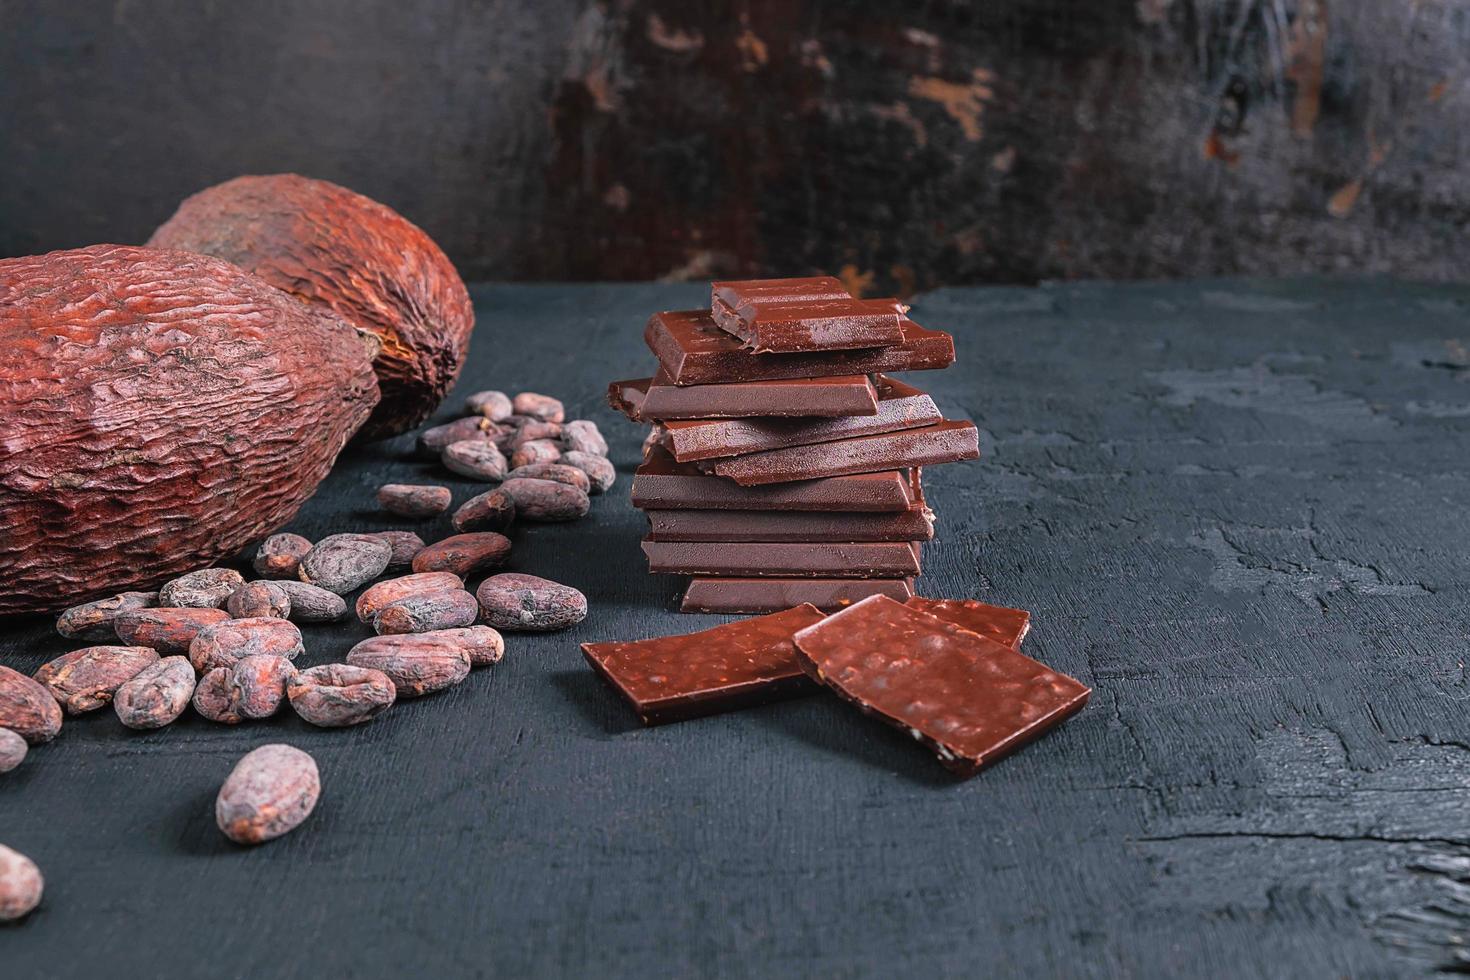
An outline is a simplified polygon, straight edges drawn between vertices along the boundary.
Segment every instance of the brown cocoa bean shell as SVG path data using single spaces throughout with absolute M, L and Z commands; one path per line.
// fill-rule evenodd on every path
M 447 510 L 452 501 L 452 494 L 449 488 L 435 485 L 387 484 L 379 487 L 376 496 L 379 506 L 388 513 L 407 518 L 426 518 L 435 516 Z
M 563 454 L 561 462 L 575 467 L 583 471 L 589 477 L 592 494 L 600 494 L 609 490 L 616 480 L 616 469 L 606 457 L 578 451 L 569 451 Z
M 496 390 L 488 390 L 474 393 L 467 399 L 465 409 L 467 414 L 479 416 L 498 422 L 509 418 L 514 412 L 511 398 L 503 392 Z
M 54 610 L 153 583 L 228 557 L 286 523 L 325 476 L 343 445 L 378 401 L 369 352 L 351 326 L 329 311 L 311 308 L 227 262 L 201 255 L 119 245 L 99 246 L 0 261 L 0 431 L 5 432 L 5 452 L 0 457 L 0 614 Z
M 403 576 L 378 582 L 364 591 L 358 598 L 355 605 L 355 612 L 360 621 L 369 623 L 381 609 L 392 603 L 413 595 L 459 590 L 464 589 L 464 583 L 460 576 L 448 571 L 433 571 Z
M 474 324 L 474 312 L 467 290 L 451 262 L 427 234 L 388 207 L 340 186 L 292 174 L 240 177 L 196 193 L 151 237 L 149 245 L 209 253 L 232 262 L 304 302 L 333 312 L 382 341 L 374 365 L 383 399 L 362 431 L 363 438 L 379 438 L 408 431 L 432 414 L 461 370 Z
M 471 498 L 458 508 L 452 518 L 452 524 L 456 531 L 505 531 L 513 524 L 515 517 L 515 500 L 501 488 Z
M 28 745 L 24 738 L 17 733 L 7 728 L 0 728 L 0 773 L 5 773 L 13 770 L 22 764 L 28 753 Z
M 228 838 L 240 844 L 257 844 L 283 835 L 301 824 L 316 806 L 321 790 L 320 775 L 315 761 L 305 752 L 285 744 L 268 744 L 249 753 L 239 761 L 223 784 L 217 798 L 215 810 L 217 825 Z
M 567 628 L 584 620 L 588 610 L 587 600 L 580 591 L 544 578 L 518 573 L 503 573 L 486 579 L 476 592 L 486 622 L 495 628 L 517 631 L 553 631 Z
M 229 615 L 225 610 L 197 608 L 160 608 L 130 610 L 119 614 L 114 623 L 118 637 L 124 644 L 151 647 L 161 654 L 186 654 L 193 639 L 203 628 L 229 620 Z
M 493 665 L 503 658 L 505 648 L 503 636 L 496 630 L 483 624 L 460 628 L 444 629 L 420 635 L 440 639 L 455 644 L 467 654 L 473 667 Z
M 383 635 L 360 641 L 349 652 L 345 661 L 350 665 L 382 671 L 393 681 L 398 698 L 418 697 L 455 685 L 468 675 L 471 665 L 468 652 L 459 644 L 430 634 Z
M 563 403 L 556 398 L 533 392 L 522 392 L 515 396 L 512 403 L 515 414 L 530 416 L 541 421 L 562 422 L 565 416 Z
M 515 500 L 515 511 L 517 519 L 546 522 L 558 522 L 576 520 L 586 515 L 590 509 L 590 499 L 587 493 L 572 485 L 551 480 L 517 478 L 505 481 L 500 487 Z
M 410 566 L 414 557 L 425 547 L 425 542 L 418 534 L 406 531 L 392 530 L 391 531 L 371 532 L 365 536 L 376 538 L 389 544 L 391 551 L 388 567 L 390 569 Z
M 366 722 L 380 714 L 396 701 L 396 689 L 392 680 L 381 671 L 347 664 L 327 664 L 299 672 L 287 686 L 287 695 L 292 708 L 303 720 L 320 727 L 346 727 Z
M 470 532 L 450 536 L 428 546 L 415 558 L 412 566 L 415 572 L 447 571 L 464 578 L 482 570 L 502 565 L 509 557 L 512 546 L 510 539 L 496 532 Z
M 319 541 L 302 561 L 298 575 L 301 580 L 340 594 L 346 594 L 382 574 L 392 559 L 392 547 L 387 541 L 363 534 L 345 533 L 332 535 Z
M 243 585 L 232 593 L 226 603 L 226 610 L 233 619 L 263 617 L 288 619 L 292 608 L 289 594 L 279 583 L 267 580 L 257 580 Z
M 605 457 L 608 452 L 608 445 L 595 422 L 580 419 L 565 423 L 562 429 L 561 442 L 564 450 L 582 452 Z
M 416 446 L 418 455 L 425 459 L 438 459 L 443 450 L 452 443 L 472 440 L 493 441 L 510 431 L 482 417 L 474 416 L 459 419 L 423 430 L 417 437 Z
M 126 727 L 137 730 L 150 730 L 164 727 L 178 718 L 189 705 L 196 687 L 196 674 L 188 659 L 182 656 L 169 656 L 161 659 L 145 668 L 118 688 L 113 699 L 113 707 L 119 719 Z
M 510 465 L 513 470 L 536 463 L 548 463 L 558 461 L 562 454 L 560 449 L 556 443 L 548 439 L 535 439 L 523 443 L 514 449 L 510 457 Z
M 6 846 L 0 844 L 0 922 L 17 920 L 28 914 L 40 903 L 44 889 L 44 880 L 38 867 L 29 858 Z
M 199 681 L 192 700 L 195 711 L 210 720 L 230 725 L 269 717 L 278 711 L 285 698 L 287 684 L 297 673 L 289 659 L 273 655 L 253 655 L 242 658 L 229 667 L 218 667 L 208 671 Z
M 282 580 L 277 583 L 286 591 L 291 600 L 290 620 L 300 623 L 321 623 L 338 621 L 347 615 L 347 605 L 342 596 L 322 588 L 295 580 Z
M 48 742 L 61 730 L 63 717 L 61 707 L 47 689 L 35 680 L 0 664 L 0 727 L 14 731 L 32 745 Z
M 257 574 L 266 579 L 297 579 L 300 562 L 312 549 L 314 543 L 301 535 L 290 533 L 279 533 L 266 538 L 258 548 L 251 565 Z
M 298 627 L 289 621 L 273 618 L 253 618 L 227 621 L 203 628 L 190 644 L 188 653 L 191 664 L 200 675 L 221 667 L 232 667 L 238 660 L 255 655 L 272 655 L 292 660 L 303 652 L 302 636 Z
M 479 606 L 475 596 L 463 589 L 409 596 L 391 603 L 381 609 L 373 618 L 374 631 L 380 634 L 396 634 L 417 633 L 470 626 L 478 618 Z
M 206 568 L 194 571 L 166 582 L 159 590 L 159 606 L 164 607 L 187 608 L 224 608 L 228 599 L 245 581 L 240 572 L 227 568 Z
M 114 622 L 119 614 L 130 609 L 152 608 L 157 605 L 158 593 L 133 591 L 69 608 L 62 613 L 57 622 L 57 630 L 63 637 L 82 640 L 107 640 L 116 638 Z
M 506 458 L 494 442 L 485 440 L 469 440 L 452 443 L 444 448 L 441 457 L 442 464 L 453 473 L 467 478 L 488 482 L 503 480 L 507 470 Z
M 33 678 L 47 689 L 68 714 L 83 714 L 109 704 L 119 686 L 159 660 L 159 654 L 151 647 L 117 646 L 104 645 L 85 648 L 67 653 L 47 663 L 37 670 Z
M 526 423 L 518 428 L 515 432 L 509 443 L 512 450 L 517 449 L 528 442 L 540 440 L 556 441 L 561 438 L 563 430 L 560 423 L 535 420 Z
M 587 474 L 575 467 L 559 462 L 554 463 L 538 463 L 526 465 L 507 473 L 507 479 L 544 479 L 571 485 L 586 493 L 590 491 L 591 484 Z

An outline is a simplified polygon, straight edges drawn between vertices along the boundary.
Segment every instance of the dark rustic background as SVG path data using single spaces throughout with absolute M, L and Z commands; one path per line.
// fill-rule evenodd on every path
M 1155 277 L 1212 273 L 1387 272 L 1424 279 L 1457 279 L 1470 253 L 1470 189 L 1460 167 L 1469 126 L 1470 6 L 1462 0 L 992 0 L 981 2 L 590 0 L 262 0 L 246 4 L 176 0 L 0 0 L 0 255 L 146 237 L 185 194 L 239 173 L 293 170 L 341 182 L 396 207 L 435 236 L 470 279 L 697 278 L 718 274 L 832 270 L 867 290 L 1056 277 Z

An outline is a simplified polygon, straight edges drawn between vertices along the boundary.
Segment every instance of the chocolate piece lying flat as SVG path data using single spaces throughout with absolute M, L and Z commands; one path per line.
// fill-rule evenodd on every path
M 653 573 L 749 577 L 900 578 L 919 575 L 921 545 L 913 542 L 800 543 L 741 542 L 727 543 L 645 541 L 641 544 Z
M 950 420 L 923 427 L 733 457 L 702 465 L 745 486 L 751 486 L 920 466 L 978 458 L 978 429 L 969 421 Z
M 903 341 L 899 320 L 904 307 L 895 299 L 864 300 L 856 299 L 833 277 L 797 278 L 713 282 L 710 315 L 718 327 L 743 341 L 746 348 L 757 353 L 788 353 L 893 346 Z
M 632 489 L 632 505 L 641 509 L 701 509 L 890 512 L 910 510 L 916 502 L 908 472 L 901 471 L 866 474 L 759 487 L 743 487 L 721 477 L 701 472 L 694 464 L 678 464 L 662 446 L 653 446 L 635 473 Z
M 965 777 L 1033 739 L 1082 708 L 1092 691 L 1074 679 L 1056 672 L 998 642 L 880 595 L 864 600 L 796 633 L 797 659 L 808 674 L 866 712 L 905 732 L 933 750 L 946 767 Z
M 909 385 L 880 375 L 874 382 L 878 397 L 876 415 L 801 420 L 760 418 L 671 421 L 665 425 L 664 443 L 678 461 L 683 462 L 744 454 L 918 427 L 942 421 L 942 415 L 929 395 Z
M 707 310 L 661 312 L 651 316 L 643 336 L 669 377 L 677 385 L 832 376 L 946 368 L 955 361 L 954 340 L 948 333 L 925 329 L 907 318 L 900 320 L 903 342 L 891 347 L 789 354 L 757 354 L 744 350 L 740 341 L 717 327 Z
M 926 541 L 933 537 L 933 515 L 926 507 L 918 506 L 908 511 L 887 513 L 687 510 L 647 510 L 650 526 L 649 540 L 695 542 L 843 542 Z
M 758 417 L 805 418 L 811 417 L 874 416 L 878 413 L 877 391 L 867 375 L 847 375 L 823 378 L 775 380 L 684 386 L 673 385 L 661 371 L 655 378 L 612 382 L 608 391 L 609 403 L 635 421 Z
M 988 605 L 971 599 L 933 599 L 915 596 L 906 600 L 905 605 L 937 617 L 1017 650 L 1030 629 L 1030 613 L 1025 610 Z
M 792 634 L 823 619 L 823 614 L 811 605 L 800 605 L 775 614 L 734 622 L 693 634 L 630 642 L 583 643 L 581 647 L 590 665 L 625 698 L 647 726 L 678 721 L 809 693 L 817 689 L 795 662 Z
M 912 597 L 913 579 L 854 579 L 695 577 L 689 584 L 680 607 L 682 612 L 723 613 L 764 613 L 788 608 L 796 604 L 809 603 L 826 612 L 836 611 L 872 595 L 882 594 L 902 602 Z

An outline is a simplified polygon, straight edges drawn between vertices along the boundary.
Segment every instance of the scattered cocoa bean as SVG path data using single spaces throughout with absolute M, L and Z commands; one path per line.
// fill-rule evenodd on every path
M 216 668 L 233 666 L 236 661 L 254 655 L 273 655 L 292 660 L 304 651 L 300 629 L 288 621 L 272 618 L 252 618 L 227 621 L 203 628 L 190 644 L 189 659 L 196 671 L 202 675 Z
M 13 921 L 24 917 L 40 903 L 44 888 L 43 878 L 39 869 L 29 858 L 6 846 L 0 844 L 0 921 Z
M 515 432 L 510 441 L 510 445 L 513 450 L 519 448 L 527 442 L 538 440 L 559 440 L 562 435 L 562 426 L 557 422 L 531 421 L 519 427 Z
M 514 413 L 500 424 L 517 431 L 525 425 L 534 422 L 543 421 L 532 415 Z
M 230 616 L 237 619 L 263 617 L 288 618 L 291 611 L 290 594 L 278 583 L 263 579 L 245 583 L 227 599 L 226 609 Z
M 455 442 L 474 439 L 487 440 L 501 433 L 501 428 L 483 417 L 467 417 L 445 424 L 427 429 L 419 434 L 417 442 L 418 453 L 422 457 L 430 459 L 437 458 L 445 447 Z
M 406 531 L 394 530 L 390 531 L 372 532 L 366 535 L 387 542 L 392 550 L 389 561 L 388 568 L 406 567 L 411 565 L 413 559 L 425 546 L 425 542 L 418 534 Z
M 443 449 L 441 457 L 444 466 L 452 472 L 465 477 L 482 481 L 493 482 L 504 478 L 507 468 L 506 458 L 494 442 L 473 440 L 453 443 Z
M 118 688 L 114 696 L 113 705 L 119 719 L 128 729 L 149 730 L 163 727 L 175 721 L 189 705 L 196 686 L 195 671 L 187 658 L 182 656 L 170 656 L 151 664 Z
M 82 640 L 107 640 L 115 638 L 114 620 L 121 612 L 131 609 L 156 607 L 158 600 L 158 592 L 125 592 L 112 597 L 72 607 L 61 614 L 57 622 L 57 631 L 64 637 Z
M 512 545 L 508 538 L 496 532 L 472 532 L 453 535 L 426 547 L 415 559 L 412 566 L 415 572 L 449 571 L 463 578 L 482 570 L 501 565 L 508 559 Z
M 477 594 L 485 619 L 492 626 L 504 629 L 524 631 L 550 631 L 564 629 L 582 621 L 587 616 L 588 606 L 585 596 L 578 590 L 537 576 L 515 573 L 503 573 L 486 579 L 479 587 Z
M 80 714 L 94 710 L 110 703 L 117 688 L 160 659 L 155 649 L 143 646 L 95 646 L 67 653 L 47 663 L 37 670 L 34 679 L 47 688 L 68 714 Z
M 259 576 L 269 579 L 296 579 L 300 562 L 311 550 L 313 546 L 310 540 L 298 534 L 288 533 L 279 533 L 266 538 L 259 547 L 253 561 L 253 568 Z
M 466 401 L 466 414 L 482 416 L 493 421 L 501 421 L 509 417 L 514 411 L 511 399 L 503 392 L 496 390 L 488 390 L 472 394 Z
M 35 680 L 0 664 L 0 727 L 11 730 L 33 745 L 51 741 L 61 729 L 63 717 L 61 707 L 47 689 Z
M 316 623 L 336 621 L 344 617 L 347 612 L 346 602 L 341 596 L 317 586 L 294 580 L 281 580 L 278 584 L 286 591 L 291 600 L 291 620 L 303 623 Z
M 177 654 L 186 653 L 191 642 L 202 628 L 228 620 L 230 615 L 223 609 L 161 608 L 129 610 L 119 614 L 114 623 L 118 638 L 125 644 L 151 647 L 163 654 Z
M 567 484 L 576 487 L 585 493 L 590 491 L 590 481 L 586 473 L 572 466 L 558 462 L 556 463 L 535 463 L 520 467 L 507 473 L 507 479 L 544 479 Z
M 561 452 L 556 443 L 548 439 L 538 439 L 525 442 L 515 448 L 510 458 L 511 468 L 517 468 L 536 463 L 555 462 L 561 458 Z
M 228 598 L 244 581 L 243 575 L 233 569 L 213 567 L 191 572 L 165 583 L 159 590 L 159 605 L 165 607 L 198 608 L 223 608 Z
M 452 500 L 450 488 L 432 485 L 386 484 L 380 487 L 376 496 L 380 507 L 392 514 L 408 518 L 425 518 L 435 516 L 446 511 Z
M 321 788 L 318 768 L 311 756 L 297 748 L 277 743 L 257 748 L 243 757 L 223 784 L 216 802 L 215 813 L 218 826 L 227 837 L 240 844 L 258 844 L 285 834 L 299 825 L 309 816 L 319 799 Z
M 382 671 L 392 680 L 399 698 L 416 697 L 435 692 L 459 683 L 468 675 L 471 665 L 469 654 L 461 644 L 431 633 L 417 634 L 382 635 L 361 641 L 349 651 L 345 662 L 353 666 Z
M 355 611 L 360 621 L 369 623 L 382 608 L 394 602 L 415 595 L 464 589 L 464 582 L 458 575 L 447 571 L 433 571 L 403 576 L 378 582 L 363 592 L 357 599 Z
M 28 752 L 28 746 L 24 738 L 17 733 L 6 728 L 0 728 L 0 773 L 12 771 L 23 762 Z
M 381 671 L 347 664 L 327 664 L 299 672 L 287 686 L 287 695 L 293 709 L 305 722 L 322 727 L 346 727 L 369 721 L 392 705 L 396 699 L 396 689 L 392 680 Z
M 415 595 L 400 599 L 382 608 L 373 619 L 374 630 L 380 634 L 422 633 L 430 631 L 469 626 L 478 618 L 479 606 L 475 596 L 463 589 Z
M 302 561 L 298 574 L 302 581 L 322 587 L 339 594 L 345 594 L 382 574 L 392 558 L 392 545 L 380 539 L 362 534 L 343 533 L 331 535 L 319 541 Z
M 458 531 L 503 531 L 510 527 L 515 517 L 515 500 L 501 488 L 471 498 L 458 508 L 452 518 L 453 527 Z
M 561 440 L 565 450 L 582 452 L 605 457 L 608 452 L 608 445 L 595 422 L 580 419 L 567 422 L 562 429 Z
M 590 497 L 578 487 L 552 480 L 517 478 L 504 482 L 501 488 L 515 500 L 515 512 L 518 519 L 548 522 L 576 520 L 586 515 L 590 508 Z
M 500 661 L 504 654 L 504 640 L 499 632 L 489 626 L 477 625 L 455 629 L 446 629 L 419 635 L 427 637 L 431 636 L 442 639 L 457 645 L 466 652 L 473 667 L 492 665 Z
M 209 720 L 232 725 L 246 720 L 263 719 L 275 714 L 285 698 L 287 683 L 295 676 L 295 668 L 287 658 L 273 655 L 252 655 L 240 659 L 231 666 L 213 668 L 199 680 L 192 701 L 195 711 Z
M 578 451 L 570 451 L 562 455 L 562 462 L 575 467 L 587 474 L 591 483 L 591 493 L 600 494 L 609 490 L 616 480 L 616 468 L 606 457 Z
M 552 397 L 532 392 L 523 392 L 516 395 L 512 402 L 515 413 L 530 416 L 545 421 L 562 422 L 565 416 L 562 402 Z

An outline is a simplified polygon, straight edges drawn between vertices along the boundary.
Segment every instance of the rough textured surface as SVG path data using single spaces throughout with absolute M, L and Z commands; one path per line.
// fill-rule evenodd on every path
M 646 731 L 584 664 L 577 644 L 694 631 L 726 619 L 677 614 L 679 582 L 644 574 L 638 544 L 647 524 L 626 502 L 642 433 L 599 404 L 606 379 L 636 375 L 649 359 L 639 336 L 649 310 L 694 306 L 707 286 L 484 289 L 481 330 L 527 330 L 545 343 L 476 348 L 460 387 L 549 391 L 608 435 L 620 484 L 577 525 L 518 525 L 512 568 L 574 585 L 592 601 L 588 620 L 561 634 L 508 634 L 505 660 L 422 702 L 403 702 L 363 727 L 318 732 L 290 713 L 228 730 L 187 714 L 157 736 L 125 732 L 108 713 L 77 719 L 0 784 L 3 839 L 46 867 L 53 900 L 4 941 L 5 968 L 17 976 L 150 975 L 162 948 L 259 976 L 558 975 L 1280 977 L 1421 975 L 1458 957 L 1468 924 L 1455 897 L 1470 878 L 1470 750 L 1465 749 L 1470 570 L 1470 290 L 1419 285 L 1231 282 L 942 292 L 918 299 L 917 319 L 956 331 L 962 361 L 949 371 L 905 376 L 983 428 L 983 461 L 925 472 L 926 497 L 940 515 L 919 590 L 1032 610 L 1025 653 L 1096 688 L 1090 706 L 1068 724 L 960 786 L 909 740 L 824 696 Z M 317 756 L 331 785 L 308 826 L 255 854 L 237 854 L 209 823 L 210 802 L 236 754 L 270 741 L 291 741 Z M 350 451 L 292 528 L 309 536 L 390 528 L 372 500 L 381 482 L 415 482 L 436 471 L 404 439 Z M 73 646 L 40 617 L 0 622 L 0 661 L 29 671 Z M 307 626 L 302 669 L 340 659 L 368 626 Z M 282 936 L 351 936 L 315 946 L 311 963 L 283 956 Z M 477 484 L 446 479 L 462 500 Z
M 320 796 L 321 785 L 318 767 L 311 755 L 290 745 L 269 743 L 245 755 L 231 772 L 219 791 L 215 807 L 216 821 L 221 831 L 235 843 L 251 845 L 271 840 L 294 829 L 311 814 Z

